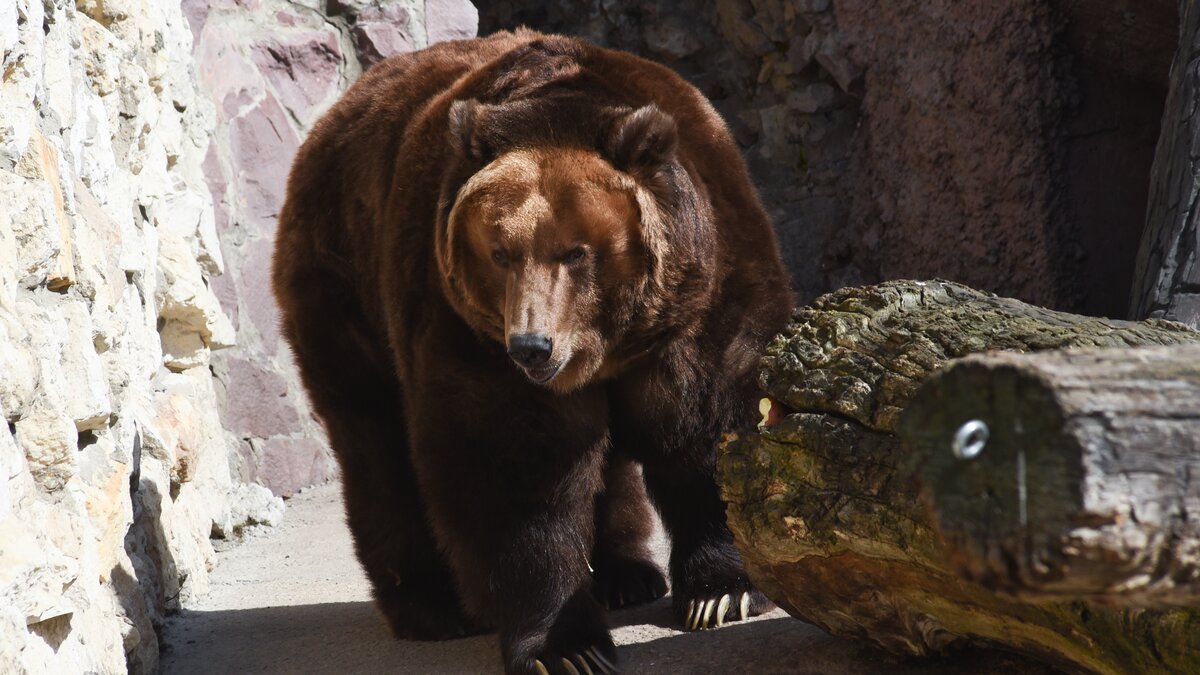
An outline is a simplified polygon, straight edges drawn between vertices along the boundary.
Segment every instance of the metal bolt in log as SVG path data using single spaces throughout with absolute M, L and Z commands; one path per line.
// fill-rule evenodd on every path
M 959 572 L 988 588 L 1010 592 L 1032 601 L 1089 599 L 1111 605 L 1156 607 L 1200 605 L 1200 345 L 970 356 L 952 364 L 923 384 L 904 413 L 900 430 L 922 465 L 921 476 L 951 561 Z M 992 431 L 987 452 L 968 463 L 956 457 L 957 437 L 965 420 L 984 421 Z

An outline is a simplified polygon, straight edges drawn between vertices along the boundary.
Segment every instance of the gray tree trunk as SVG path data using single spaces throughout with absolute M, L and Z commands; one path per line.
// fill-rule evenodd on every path
M 970 580 L 1037 602 L 1085 599 L 1129 607 L 1200 606 L 1200 344 L 1167 347 L 988 354 L 959 359 L 925 382 L 905 410 L 900 435 L 913 448 L 938 530 L 957 571 Z
M 1200 327 L 1200 265 L 1196 262 L 1200 247 L 1200 155 L 1200 3 L 1193 0 L 1180 0 L 1181 37 L 1171 69 L 1170 84 L 1151 180 L 1147 221 L 1136 263 L 1130 316 L 1134 318 L 1167 318 Z
M 752 578 L 766 594 L 794 615 L 836 634 L 864 639 L 898 654 L 928 654 L 966 643 L 1000 647 L 1078 671 L 1106 673 L 1200 673 L 1200 609 L 1125 611 L 1081 603 L 1034 604 L 994 592 L 958 576 L 927 509 L 921 503 L 913 452 L 896 434 L 899 417 L 924 379 L 954 358 L 991 350 L 1039 351 L 1072 347 L 1159 345 L 1200 341 L 1200 334 L 1174 323 L 1110 321 L 1055 312 L 945 282 L 892 282 L 872 287 L 843 289 L 796 311 L 792 325 L 769 346 L 760 374 L 767 424 L 732 437 L 723 445 L 718 468 L 729 521 Z

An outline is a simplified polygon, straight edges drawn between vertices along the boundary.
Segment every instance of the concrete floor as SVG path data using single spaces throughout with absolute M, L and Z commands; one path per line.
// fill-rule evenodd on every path
M 161 671 L 168 675 L 223 673 L 406 673 L 433 675 L 501 673 L 495 635 L 433 643 L 393 641 L 370 603 L 368 586 L 354 558 L 337 485 L 309 489 L 290 500 L 284 524 L 273 530 L 250 532 L 244 542 L 220 553 L 209 594 L 177 615 L 165 628 Z M 970 652 L 949 660 L 897 660 L 853 642 L 832 637 L 779 611 L 704 633 L 683 633 L 675 628 L 667 598 L 652 604 L 613 613 L 610 618 L 624 673 L 723 673 L 849 675 L 883 673 L 903 675 L 951 674 L 1040 675 L 1049 672 L 998 653 Z M 660 541 L 659 553 L 665 560 L 665 547 Z

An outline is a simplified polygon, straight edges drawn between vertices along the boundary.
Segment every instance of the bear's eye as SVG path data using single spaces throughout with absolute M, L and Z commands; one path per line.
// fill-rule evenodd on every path
M 571 265 L 579 263 L 585 259 L 587 255 L 587 251 L 581 246 L 577 246 L 564 253 L 561 257 L 562 262 L 566 264 Z
M 492 251 L 491 258 L 496 265 L 502 267 L 507 266 L 508 262 L 508 256 L 502 251 L 498 249 Z

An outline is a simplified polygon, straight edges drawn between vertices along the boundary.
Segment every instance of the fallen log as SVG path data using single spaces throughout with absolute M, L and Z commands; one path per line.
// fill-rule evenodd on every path
M 1080 602 L 1040 605 L 1001 595 L 958 577 L 919 497 L 912 455 L 896 434 L 900 414 L 922 381 L 952 359 L 987 350 L 1035 351 L 1069 347 L 1154 345 L 1198 342 L 1200 334 L 1172 322 L 1122 322 L 1068 315 L 985 294 L 948 282 L 894 282 L 872 287 L 841 290 L 797 311 L 788 329 L 771 343 L 763 360 L 759 383 L 767 394 L 766 425 L 727 438 L 720 455 L 719 474 L 730 524 L 755 583 L 789 613 L 836 634 L 859 638 L 899 654 L 923 655 L 960 645 L 992 646 L 1022 653 L 1069 670 L 1108 673 L 1200 672 L 1200 610 L 1179 609 L 1162 612 L 1106 609 Z
M 964 358 L 926 380 L 901 417 L 901 436 L 912 446 L 936 523 L 956 571 L 972 581 L 1034 601 L 1082 599 L 1130 607 L 1200 606 L 1200 344 L 1169 347 L 1044 352 L 1035 354 L 998 353 Z

